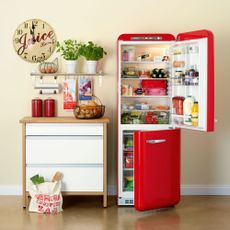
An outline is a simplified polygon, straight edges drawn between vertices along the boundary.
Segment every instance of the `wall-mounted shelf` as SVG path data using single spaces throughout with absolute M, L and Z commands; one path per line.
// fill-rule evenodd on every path
M 105 75 L 101 72 L 95 74 L 81 73 L 72 73 L 74 74 L 70 73 L 31 73 L 30 76 L 37 76 L 41 77 L 46 76 L 54 77 L 65 76 L 77 76 L 75 77 L 80 76 L 103 76 Z
M 95 76 L 99 77 L 99 87 L 102 87 L 102 76 L 104 76 L 104 73 L 103 72 L 99 72 L 95 74 L 83 73 L 63 73 L 65 72 L 57 73 L 42 73 L 36 72 L 38 73 L 32 72 L 31 71 L 30 76 L 35 77 L 39 77 L 41 82 L 42 82 L 43 78 L 49 78 L 49 77 L 54 79 L 55 84 L 58 77 L 65 77 L 63 78 L 70 77 L 76 77 L 89 76 L 87 77 L 91 76 L 93 77 Z

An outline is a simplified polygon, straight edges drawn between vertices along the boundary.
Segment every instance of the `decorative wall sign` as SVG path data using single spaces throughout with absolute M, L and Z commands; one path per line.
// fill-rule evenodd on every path
M 56 47 L 56 42 L 57 40 L 56 35 L 53 29 L 49 24 L 42 20 L 38 19 L 30 19 L 20 24 L 17 28 L 13 36 L 13 42 L 16 53 L 24 60 L 30 62 L 36 63 L 37 62 L 41 62 L 47 59 L 51 56 L 54 51 Z

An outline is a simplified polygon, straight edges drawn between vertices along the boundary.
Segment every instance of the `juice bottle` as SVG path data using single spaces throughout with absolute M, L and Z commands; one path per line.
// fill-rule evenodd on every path
M 198 113 L 199 109 L 198 108 L 198 103 L 199 102 L 195 101 L 192 107 L 192 126 L 198 126 Z
M 188 125 L 192 125 L 192 121 L 191 117 L 192 113 L 192 107 L 194 102 L 194 98 L 192 96 L 188 96 L 188 98 L 187 96 L 183 103 L 184 119 L 184 124 Z

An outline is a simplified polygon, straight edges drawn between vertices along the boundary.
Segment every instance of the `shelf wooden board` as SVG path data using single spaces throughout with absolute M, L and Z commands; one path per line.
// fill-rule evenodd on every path
M 77 119 L 74 117 L 39 117 L 31 117 L 27 116 L 29 117 L 22 117 L 24 118 L 20 119 L 20 123 L 109 123 L 109 118 L 105 117 L 100 118 L 96 119 Z
M 52 74 L 48 73 L 50 74 L 46 73 L 31 73 L 30 76 L 41 76 L 39 77 L 48 76 L 52 77 L 65 76 L 104 76 L 104 73 L 100 72 L 100 73 L 93 74 L 85 73 L 54 73 Z

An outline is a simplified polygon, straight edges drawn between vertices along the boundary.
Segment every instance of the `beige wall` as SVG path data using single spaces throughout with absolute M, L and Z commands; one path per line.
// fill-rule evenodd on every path
M 230 40 L 230 4 L 228 0 L 217 1 L 211 0 L 195 0 L 191 1 L 179 0 L 165 0 L 161 1 L 145 0 L 91 0 L 86 1 L 74 0 L 59 1 L 49 0 L 32 1 L 28 0 L 0 0 L 0 53 L 1 79 L 0 102 L 1 111 L 0 128 L 0 185 L 21 185 L 21 127 L 18 121 L 22 117 L 30 114 L 30 106 L 31 100 L 35 95 L 32 88 L 30 73 L 36 66 L 23 61 L 15 54 L 12 44 L 12 36 L 17 26 L 26 19 L 35 18 L 40 18 L 50 23 L 56 31 L 59 40 L 70 38 L 75 38 L 82 41 L 92 40 L 101 43 L 108 52 L 104 66 L 105 75 L 103 82 L 103 87 L 99 89 L 96 78 L 96 93 L 102 100 L 106 106 L 108 115 L 112 120 L 109 127 L 109 185 L 115 184 L 115 167 L 116 163 L 115 152 L 116 68 L 116 40 L 119 34 L 136 32 L 143 33 L 166 32 L 176 34 L 180 32 L 206 28 L 212 30 L 215 36 L 216 98 L 216 116 L 218 120 L 215 133 L 210 134 L 190 131 L 182 131 L 182 184 L 220 185 L 230 185 L 230 121 L 229 117 L 230 109 L 228 100 L 230 96 L 229 86 L 230 82 L 229 70 L 230 60 L 229 52 Z M 65 114 L 60 108 L 58 114 Z

